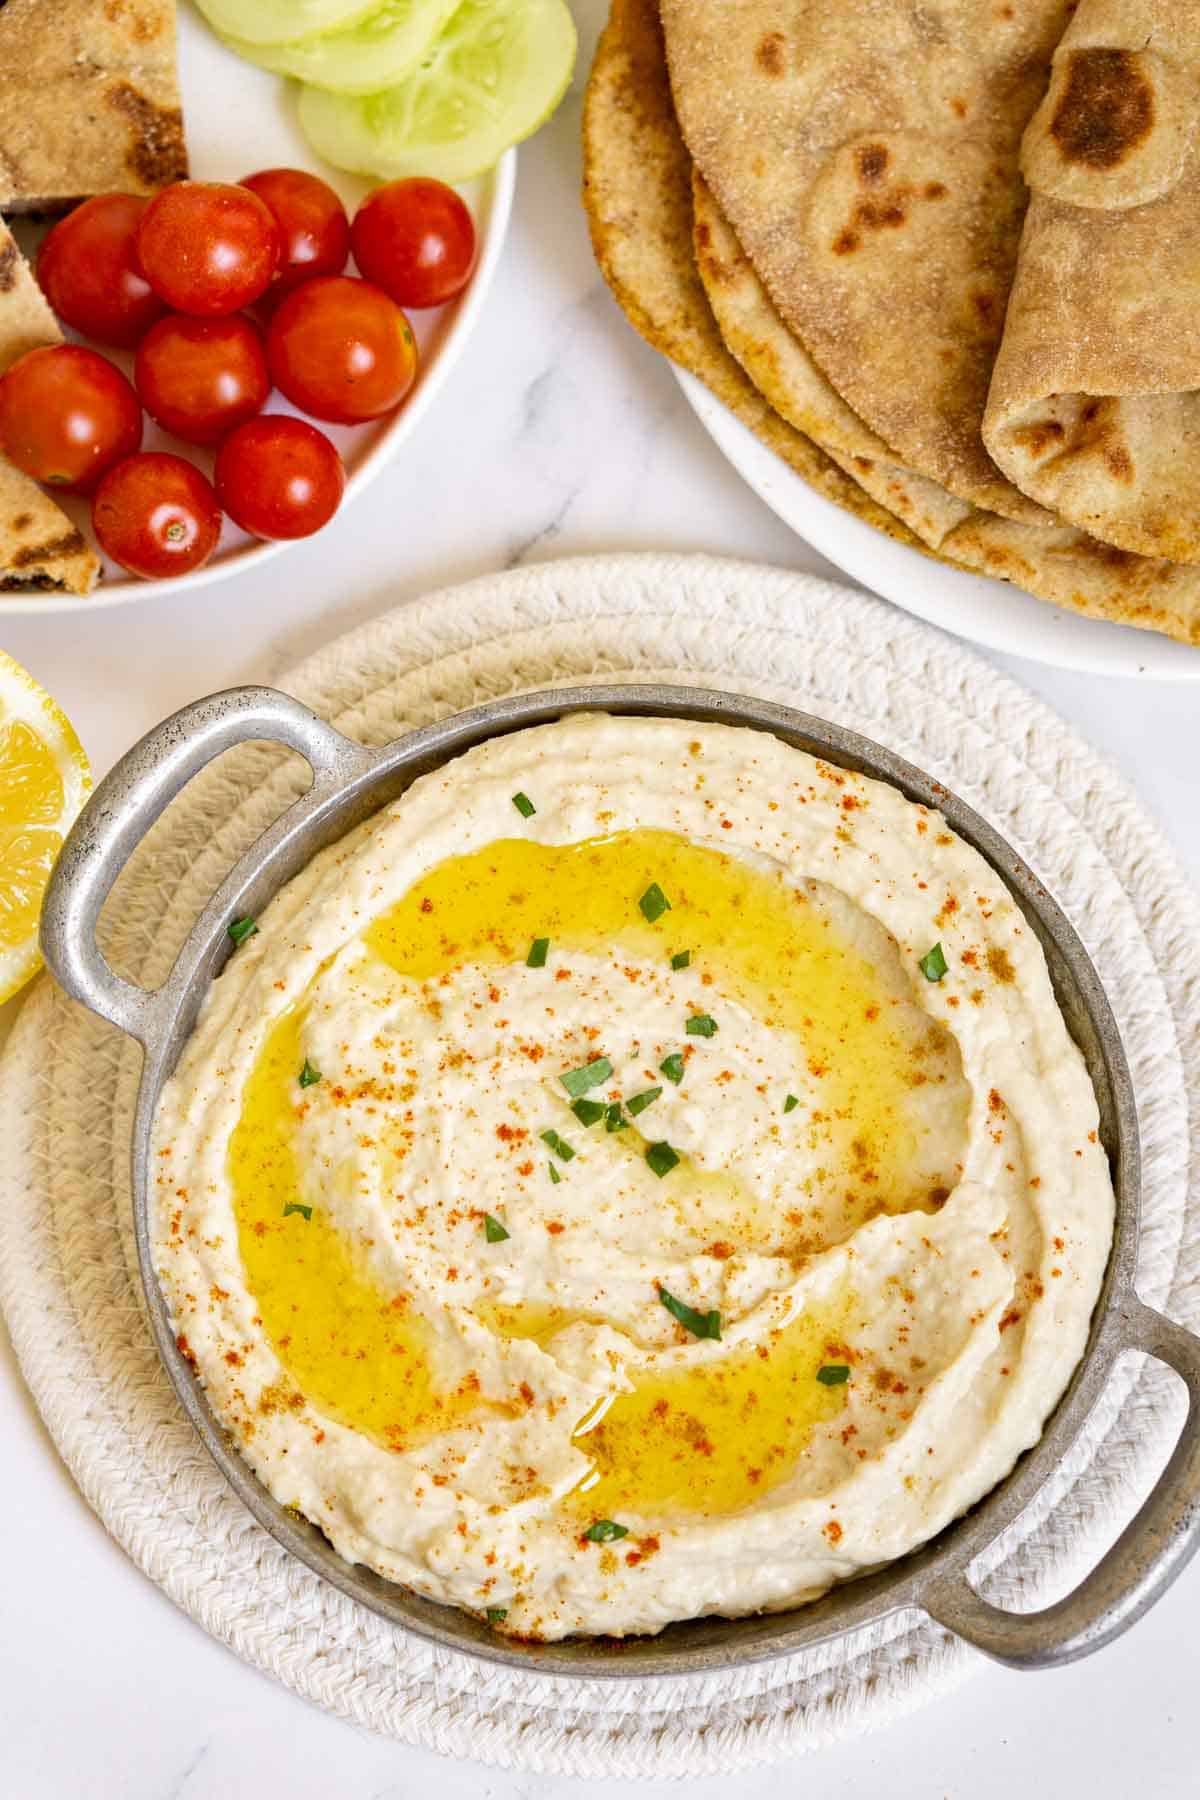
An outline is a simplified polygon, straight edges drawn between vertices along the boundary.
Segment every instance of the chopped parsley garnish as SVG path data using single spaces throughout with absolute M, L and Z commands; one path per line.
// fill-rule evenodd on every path
M 564 1162 L 572 1160 L 576 1153 L 573 1147 L 553 1129 L 549 1129 L 540 1133 L 541 1139 L 548 1147 L 554 1155 Z
M 604 1116 L 607 1110 L 604 1103 L 584 1098 L 580 1098 L 573 1102 L 571 1109 L 574 1114 L 585 1127 L 589 1127 L 599 1122 Z
M 484 1222 L 485 1238 L 488 1243 L 497 1243 L 507 1240 L 510 1235 L 504 1225 L 491 1214 L 484 1213 Z
M 497 1625 L 503 1622 L 507 1618 L 508 1608 L 490 1607 L 486 1609 L 486 1616 L 487 1622 L 491 1625 Z
M 653 881 L 640 898 L 639 906 L 647 922 L 654 923 L 667 911 L 671 909 L 671 903 L 658 883 Z
M 624 1117 L 620 1102 L 610 1104 L 605 1110 L 606 1132 L 614 1132 L 626 1128 L 629 1121 Z
M 694 1015 L 687 1020 L 685 1030 L 690 1035 L 711 1038 L 717 1033 L 718 1027 L 716 1022 L 709 1014 Z
M 533 968 L 543 968 L 546 964 L 550 941 L 549 938 L 543 937 L 532 940 L 526 959 L 526 966 Z
M 306 1088 L 319 1083 L 322 1078 L 321 1073 L 306 1057 L 298 1078 L 300 1088 Z
M 660 1301 L 679 1323 L 699 1339 L 720 1339 L 720 1314 L 718 1310 L 701 1312 L 679 1300 L 663 1287 L 659 1285 L 658 1294 Z
M 583 1535 L 588 1540 L 598 1544 L 602 1544 L 619 1540 L 628 1535 L 628 1528 L 610 1519 L 599 1519 L 594 1522 Z
M 931 982 L 939 982 L 947 972 L 948 966 L 940 940 L 919 961 L 919 966 L 926 979 Z
M 681 1053 L 671 1053 L 660 1066 L 660 1070 L 673 1084 L 678 1085 L 682 1082 L 685 1070 L 684 1058 Z
M 550 1179 L 552 1184 L 559 1184 L 561 1181 L 561 1176 L 553 1162 L 548 1162 L 548 1167 Z
M 799 1104 L 799 1098 L 790 1092 L 785 1099 L 783 1110 L 785 1114 L 790 1113 L 797 1108 Z
M 512 796 L 512 803 L 521 816 L 527 819 L 535 814 L 536 810 L 535 806 L 523 792 L 518 792 Z
M 690 950 L 684 950 L 673 955 L 671 959 L 671 965 L 672 969 L 677 970 L 685 969 L 689 966 L 691 958 L 691 954 Z
M 299 1214 L 307 1221 L 311 1220 L 313 1210 L 312 1206 L 299 1203 L 286 1203 L 283 1208 L 283 1217 L 285 1218 L 292 1214 Z
M 817 1372 L 817 1381 L 823 1385 L 832 1387 L 842 1385 L 848 1382 L 850 1371 L 849 1366 L 844 1364 L 831 1364 L 820 1367 Z
M 250 937 L 256 934 L 259 929 L 255 920 L 247 916 L 232 921 L 227 928 L 227 932 L 235 947 L 239 946 Z
M 625 1102 L 628 1112 L 633 1116 L 637 1116 L 654 1102 L 661 1095 L 663 1090 L 661 1086 L 655 1086 L 631 1097 Z
M 678 1154 L 665 1140 L 648 1145 L 645 1155 L 645 1160 L 654 1173 L 661 1179 L 671 1172 L 681 1162 Z
M 559 1078 L 563 1086 L 572 1098 L 577 1098 L 585 1094 L 588 1090 L 605 1082 L 612 1075 L 612 1064 L 608 1058 L 602 1056 L 593 1060 L 587 1065 L 568 1071 Z

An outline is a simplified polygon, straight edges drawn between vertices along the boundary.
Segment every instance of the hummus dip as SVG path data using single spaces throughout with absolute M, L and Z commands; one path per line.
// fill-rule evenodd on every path
M 343 1557 L 525 1637 L 653 1632 L 674 1619 L 787 1607 L 914 1548 L 987 1492 L 1039 1436 L 1083 1351 L 1110 1244 L 1114 1202 L 1091 1083 L 1058 1009 L 1038 942 L 1001 880 L 934 812 L 752 730 L 677 721 L 586 715 L 493 740 L 431 774 L 289 883 L 234 952 L 164 1093 L 154 1135 L 156 1261 L 177 1331 L 217 1414 L 266 1488 L 319 1526 Z

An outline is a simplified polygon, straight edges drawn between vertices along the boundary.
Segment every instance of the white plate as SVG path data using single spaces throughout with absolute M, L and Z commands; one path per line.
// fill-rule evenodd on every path
M 235 181 L 257 170 L 280 166 L 310 169 L 333 185 L 351 210 L 374 184 L 329 168 L 309 147 L 295 119 L 294 84 L 242 61 L 223 47 L 191 6 L 179 8 L 179 62 L 191 175 L 205 180 Z M 479 316 L 494 274 L 509 222 L 516 172 L 516 150 L 509 150 L 492 173 L 458 188 L 473 212 L 478 236 L 478 261 L 472 281 L 460 300 L 446 307 L 410 314 L 420 351 L 419 377 L 400 411 L 366 426 L 346 428 L 314 421 L 340 447 L 348 477 L 344 506 L 360 493 L 409 438 L 461 352 Z M 178 578 L 144 583 L 106 561 L 104 578 L 92 595 L 0 593 L 0 616 L 90 610 L 138 599 L 151 601 L 169 591 L 198 587 L 256 566 L 285 550 L 311 542 L 267 543 L 252 539 L 227 520 L 215 555 L 202 569 Z M 211 473 L 212 454 L 169 438 L 147 419 L 143 449 L 175 449 Z M 72 496 L 54 496 L 91 540 L 88 502 Z M 266 412 L 293 412 L 279 394 L 271 395 Z M 103 351 L 128 371 L 133 359 L 118 351 Z M 37 236 L 18 230 L 24 248 L 31 248 Z
M 1200 680 L 1200 651 L 1151 632 L 1095 620 L 1039 600 L 1008 583 L 953 568 L 897 542 L 823 497 L 760 441 L 696 378 L 678 368 L 674 369 L 687 400 L 721 452 L 755 492 L 794 531 L 861 584 L 924 619 L 989 648 L 1065 668 L 1098 674 L 1149 679 Z

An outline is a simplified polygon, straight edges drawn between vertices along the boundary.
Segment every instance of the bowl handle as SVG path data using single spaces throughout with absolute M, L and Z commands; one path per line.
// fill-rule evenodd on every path
M 964 1567 L 920 1594 L 919 1604 L 936 1621 L 990 1657 L 1017 1669 L 1050 1667 L 1076 1660 L 1104 1646 L 1134 1622 L 1157 1600 L 1200 1547 L 1200 1338 L 1142 1303 L 1132 1292 L 1120 1307 L 1110 1343 L 1109 1364 L 1125 1349 L 1141 1350 L 1174 1368 L 1188 1385 L 1188 1412 L 1172 1455 L 1147 1500 L 1094 1570 L 1067 1597 L 1037 1612 L 1010 1613 L 987 1602 L 969 1585 Z
M 227 690 L 187 705 L 152 730 L 119 761 L 97 787 L 68 836 L 51 875 L 41 914 L 40 941 L 44 960 L 67 993 L 145 1045 L 162 1019 L 170 980 L 151 993 L 122 979 L 107 964 L 96 943 L 97 920 L 116 878 L 145 833 L 189 780 L 223 751 L 249 741 L 274 741 L 300 752 L 313 770 L 313 785 L 256 841 L 256 854 L 287 834 L 324 804 L 347 780 L 371 767 L 377 754 L 348 740 L 292 697 L 271 688 L 251 686 Z M 235 869 L 211 904 L 237 888 Z

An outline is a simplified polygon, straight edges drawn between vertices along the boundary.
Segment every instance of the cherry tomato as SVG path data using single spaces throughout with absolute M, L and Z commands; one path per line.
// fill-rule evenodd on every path
M 114 365 L 94 350 L 72 345 L 57 345 L 30 350 L 9 368 L 0 383 L 0 448 L 16 466 L 39 482 L 80 491 L 88 491 L 110 466 L 139 449 L 143 427 L 142 408 L 130 383 Z
M 281 239 L 273 214 L 263 201 L 240 185 L 183 181 L 165 189 L 149 202 L 138 231 L 138 252 L 145 275 L 155 292 L 175 310 L 204 318 L 234 313 L 258 298 L 268 286 L 281 257 Z
M 253 191 L 269 208 L 279 229 L 282 246 L 281 259 L 265 298 L 273 302 L 302 282 L 315 276 L 339 274 L 344 269 L 350 250 L 350 224 L 340 198 L 328 184 L 307 172 L 284 168 L 263 171 L 245 178 L 241 185 Z
M 418 363 L 415 340 L 406 316 L 376 285 L 350 277 L 323 277 L 307 282 L 285 297 L 272 319 L 267 336 L 268 363 L 274 383 L 296 407 L 322 420 L 355 424 L 394 410 L 411 387 Z
M 136 355 L 134 374 L 136 388 L 147 411 L 166 430 L 190 443 L 212 444 L 259 411 L 270 393 L 270 381 L 262 338 L 256 327 L 241 314 L 212 320 L 171 313 L 155 325 L 143 341 Z
M 182 458 L 161 452 L 147 452 L 127 458 L 108 471 L 100 483 L 93 502 L 92 521 L 96 536 L 106 554 L 136 575 L 148 579 L 185 574 L 203 565 L 210 557 L 220 537 L 222 519 L 213 486 L 200 470 Z
M 263 415 L 239 427 L 224 442 L 216 458 L 215 479 L 220 503 L 239 526 L 257 536 L 273 540 L 305 537 L 319 530 L 335 514 L 345 488 L 345 471 L 336 448 L 328 437 L 306 422 L 287 415 Z
M 468 283 L 475 263 L 476 235 L 471 213 L 456 191 L 436 179 L 411 178 L 388 183 L 371 193 L 356 212 L 352 227 L 352 249 L 360 272 L 402 306 L 421 308 L 440 305 L 458 295 Z
M 56 224 L 42 241 L 37 258 L 37 279 L 56 315 L 77 331 L 105 345 L 132 349 L 165 308 L 142 274 L 136 246 L 138 228 L 148 201 L 135 195 L 114 193 L 96 196 L 80 204 Z

